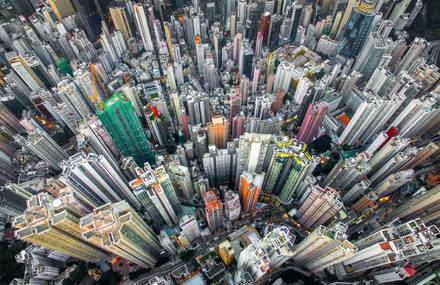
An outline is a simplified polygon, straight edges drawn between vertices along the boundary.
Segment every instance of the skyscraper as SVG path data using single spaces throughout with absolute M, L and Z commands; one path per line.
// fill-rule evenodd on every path
M 204 193 L 203 194 L 203 199 L 205 206 L 205 215 L 209 230 L 212 232 L 214 232 L 222 227 L 223 227 L 223 205 L 217 196 L 213 191 L 208 191 Z
M 306 96 L 309 89 L 309 88 L 313 86 L 313 84 L 309 78 L 305 77 L 301 77 L 299 80 L 298 85 L 295 92 L 294 99 L 295 103 L 300 106 L 301 105 L 303 101 L 305 96 Z
M 386 39 L 381 36 L 377 33 L 373 31 L 368 37 L 364 45 L 359 54 L 353 69 L 363 74 L 362 80 L 367 81 L 372 75 L 375 70 L 383 59 L 384 56 L 388 55 L 391 60 L 391 56 L 389 54 L 394 47 L 394 44 L 391 39 Z
M 303 264 L 310 270 L 315 273 L 319 272 L 326 268 L 351 257 L 357 250 L 357 248 L 347 240 L 344 227 L 337 226 L 332 228 L 328 228 L 321 225 L 319 226 L 294 248 L 292 253 L 293 257 L 299 264 Z
M 318 104 L 310 103 L 304 119 L 301 125 L 298 135 L 298 140 L 304 142 L 308 144 L 311 143 L 318 133 L 320 125 L 328 109 L 328 105 L 325 101 Z
M 337 213 L 343 206 L 343 204 L 338 193 L 335 189 L 329 187 L 323 188 L 319 186 L 315 185 L 310 187 L 312 188 L 307 197 L 300 207 L 298 211 L 298 222 L 307 228 L 314 228 L 325 223 Z
M 264 179 L 264 173 L 260 174 L 252 173 L 244 171 L 240 177 L 240 181 L 239 190 L 241 203 L 242 207 L 241 208 L 243 213 L 251 213 L 255 212 L 256 208 L 256 204 L 258 200 L 261 190 Z
M 82 231 L 82 237 L 114 255 L 122 257 L 127 260 L 142 267 L 153 267 L 157 261 L 162 248 L 154 232 L 143 220 L 135 210 L 125 201 L 121 201 L 117 203 L 111 203 L 95 208 L 92 213 L 80 219 L 80 226 Z
M 432 97 L 428 95 L 423 97 L 414 99 L 408 103 L 399 115 L 395 119 L 390 125 L 399 129 L 399 134 L 406 137 L 413 138 L 424 135 L 426 133 L 434 129 L 434 128 L 439 121 L 437 114 L 440 112 L 435 96 Z
M 244 124 L 245 126 L 246 117 L 242 115 L 238 115 L 238 116 L 233 117 L 232 122 L 232 139 L 236 139 L 237 138 L 243 134 L 245 129 Z
M 341 25 L 344 24 L 346 28 L 342 37 L 338 52 L 343 56 L 348 58 L 352 58 L 356 56 L 360 52 L 369 33 L 375 17 L 374 10 L 374 5 L 371 0 L 362 0 L 358 6 L 353 8 L 353 9 L 347 23 L 341 23 Z
M 87 119 L 80 121 L 77 128 L 77 144 L 78 149 L 88 153 L 90 151 L 104 155 L 108 162 L 112 163 L 115 168 L 119 167 L 118 162 L 121 157 L 121 155 L 108 133 L 105 129 L 101 121 L 96 118 L 96 116 L 92 116 Z
M 162 185 L 160 182 L 160 177 L 156 177 L 156 171 L 153 171 L 147 162 L 142 169 L 139 166 L 136 170 L 138 177 L 129 183 L 133 191 L 133 193 L 137 198 L 146 211 L 150 219 L 157 224 L 159 224 L 163 221 L 170 226 L 175 225 L 178 221 L 176 213 L 177 208 L 172 203 L 177 198 L 175 193 L 170 193 L 170 190 L 175 191 L 170 184 L 172 189 L 168 189 L 167 185 Z M 162 172 L 162 169 L 158 170 Z M 172 183 L 169 181 L 165 181 L 167 182 Z
M 74 7 L 77 12 L 76 14 L 78 17 L 80 23 L 83 27 L 87 33 L 87 37 L 93 42 L 97 37 L 99 35 L 100 23 L 101 22 L 103 13 L 99 13 L 103 10 L 98 0 L 91 1 L 87 0 L 71 0 Z
M 126 9 L 122 7 L 111 7 L 110 9 L 109 7 L 109 12 L 112 19 L 112 21 L 116 29 L 121 32 L 124 39 L 127 44 L 128 39 L 132 37 L 132 33 Z M 135 14 L 137 19 L 138 15 L 139 17 L 137 9 Z M 138 9 L 138 7 L 135 8 Z
M 202 124 L 204 125 L 208 123 L 211 119 L 209 105 L 209 98 L 203 95 L 205 94 L 201 93 L 198 93 L 194 92 L 194 93 L 187 97 L 187 101 L 188 111 L 189 114 L 193 125 Z
M 188 242 L 191 242 L 196 239 L 200 237 L 200 230 L 197 221 L 193 215 L 184 215 L 180 220 L 179 225 L 182 231 L 183 235 L 187 238 Z
M 233 222 L 239 219 L 241 210 L 240 199 L 238 194 L 230 190 L 229 190 L 225 192 L 224 197 L 225 214 L 229 221 Z
M 41 159 L 45 161 L 50 167 L 56 170 L 60 170 L 61 169 L 59 165 L 63 160 L 68 158 L 67 152 L 62 149 L 46 132 L 40 129 L 36 129 L 30 133 L 26 139 L 22 135 L 17 135 L 14 137 L 17 143 L 23 147 L 36 155 Z
M 219 148 L 225 148 L 228 140 L 229 132 L 229 124 L 227 120 L 223 117 L 212 117 L 211 122 L 207 124 L 208 136 L 208 143 L 212 145 L 214 145 Z
M 237 154 L 234 145 L 230 142 L 227 149 L 218 149 L 213 145 L 208 146 L 208 153 L 204 153 L 202 160 L 205 174 L 206 174 L 209 180 L 211 185 L 218 185 L 231 184 L 235 182 L 236 166 Z
M 337 189 L 343 193 L 352 187 L 357 183 L 361 181 L 366 179 L 366 175 L 371 171 L 371 167 L 369 163 L 371 156 L 365 153 L 359 153 L 357 156 L 348 158 L 348 159 L 338 162 L 327 175 L 322 184 L 324 186 L 329 186 L 333 188 Z
M 23 133 L 26 131 L 20 123 L 18 119 L 5 105 L 0 103 L 0 125 L 5 128 L 10 132 L 14 134 L 18 134 Z
M 284 91 L 284 93 L 287 93 L 291 84 L 293 69 L 292 65 L 288 62 L 287 61 L 283 61 L 278 67 L 276 72 L 275 79 L 273 86 L 273 92 L 277 92 L 280 89 Z
M 91 101 L 87 100 L 84 95 L 80 92 L 79 88 L 74 84 L 74 82 L 68 79 L 64 79 L 57 85 L 58 94 L 62 99 L 69 107 L 72 112 L 74 112 L 75 116 L 79 119 L 87 119 L 93 112 L 93 108 L 96 106 L 92 106 Z
M 1 188 L 0 191 L 0 214 L 1 216 L 12 217 L 18 216 L 24 212 L 26 208 L 26 201 L 23 197 L 11 190 L 5 188 Z
M 428 43 L 425 39 L 421 38 L 415 38 L 410 47 L 406 52 L 403 58 L 402 58 L 395 71 L 395 74 L 399 74 L 402 70 L 407 70 L 413 65 L 416 60 L 422 53 L 426 47 L 427 47 Z
M 252 69 L 253 63 L 252 61 L 254 53 L 249 43 L 249 41 L 245 40 L 241 42 L 239 54 L 239 70 L 240 76 L 245 75 L 248 77 L 246 78 L 251 78 Z
M 85 261 L 95 261 L 104 259 L 108 257 L 108 253 L 101 249 L 92 242 L 87 241 L 82 238 L 82 232 L 80 228 L 80 218 L 73 208 L 69 209 L 61 208 L 59 212 L 55 207 L 57 204 L 56 200 L 47 193 L 41 193 L 30 198 L 27 209 L 23 215 L 16 217 L 13 223 L 13 227 L 17 229 L 16 234 L 17 238 L 22 240 L 48 248 L 79 259 Z M 74 207 L 72 202 L 68 207 Z
M 395 24 L 397 24 L 397 22 L 399 19 L 405 12 L 411 2 L 411 0 L 403 0 L 401 1 L 396 3 L 393 8 L 388 18 L 390 20 Z
M 287 138 L 281 138 L 280 140 L 276 141 L 272 151 L 269 165 L 267 170 L 263 187 L 265 193 L 277 194 L 281 200 L 287 203 L 293 197 L 299 198 L 299 193 L 296 193 L 296 191 L 304 179 L 313 172 L 319 161 L 318 157 L 312 157 L 306 150 L 306 145 L 295 140 L 290 140 Z
M 98 155 L 94 153 L 85 154 L 80 152 L 63 161 L 61 165 L 63 169 L 61 179 L 66 183 L 93 202 L 97 206 L 112 202 L 117 202 L 121 200 L 125 200 L 131 204 L 134 208 L 139 208 L 140 204 L 129 187 L 126 179 L 119 168 L 112 164 L 102 155 Z
M 293 251 L 295 239 L 295 235 L 290 232 L 288 228 L 284 226 L 281 226 L 274 229 L 263 238 L 254 242 L 241 251 L 237 264 L 238 273 L 236 273 L 235 280 L 238 285 L 245 274 L 250 274 L 254 284 L 263 284 L 268 280 L 270 271 L 275 270 L 284 264 L 288 260 L 293 257 Z
M 170 164 L 166 166 L 167 172 L 171 180 L 176 191 L 177 196 L 190 201 L 194 198 L 194 190 L 190 174 L 188 167 L 180 165 L 174 164 Z
M 75 11 L 73 6 L 70 0 L 49 0 L 48 3 L 58 20 L 60 21 L 67 16 L 74 15 Z
M 261 173 L 263 169 L 263 165 L 265 161 L 268 150 L 269 145 L 271 141 L 272 136 L 267 134 L 246 133 L 239 137 L 239 145 L 237 157 L 236 187 L 238 187 L 238 182 L 239 178 L 243 171 L 253 172 L 257 173 Z
M 420 194 L 410 199 L 398 207 L 389 215 L 388 220 L 391 221 L 392 219 L 399 218 L 405 221 L 417 218 L 421 219 L 427 223 L 438 220 L 440 216 L 440 212 L 438 209 L 438 204 L 440 201 L 440 185 L 438 185 L 430 190 L 426 190 Z
M 370 138 L 383 128 L 387 122 L 398 109 L 404 100 L 402 95 L 395 94 L 397 95 L 390 94 L 388 98 L 384 97 L 380 97 L 367 91 L 360 93 L 357 89 L 353 90 L 362 101 L 359 107 L 357 108 L 355 113 L 339 138 L 339 143 L 342 145 L 347 145 L 351 146 L 363 142 L 368 142 Z
M 426 226 L 419 218 L 400 225 L 390 225 L 355 242 L 355 246 L 359 248 L 358 252 L 348 259 L 344 260 L 342 264 L 338 264 L 337 274 L 342 278 L 357 275 L 368 270 L 372 272 L 394 265 L 403 264 L 407 262 L 416 265 L 425 262 L 439 259 L 438 238 L 439 230 L 434 226 Z
M 102 122 L 118 148 L 124 156 L 133 156 L 133 157 L 139 165 L 143 165 L 146 161 L 154 165 L 155 161 L 154 155 L 151 150 L 140 122 L 136 115 L 129 99 L 121 93 L 115 93 L 112 97 L 105 102 L 102 110 L 98 110 L 97 115 Z
M 31 91 L 38 92 L 42 88 L 44 88 L 44 84 L 42 80 L 37 75 L 31 67 L 29 63 L 30 58 L 26 58 L 21 55 L 17 52 L 9 52 L 4 55 L 12 68 L 20 78 L 27 86 Z
M 142 40 L 145 50 L 150 51 L 154 50 L 148 25 L 147 17 L 146 16 L 144 6 L 140 3 L 138 3 L 133 5 L 134 14 L 136 22 L 137 27 L 141 36 Z

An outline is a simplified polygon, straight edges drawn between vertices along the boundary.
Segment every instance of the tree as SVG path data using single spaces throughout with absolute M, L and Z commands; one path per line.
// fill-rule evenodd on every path
M 323 153 L 327 151 L 331 150 L 331 146 L 332 140 L 330 136 L 328 135 L 324 135 L 316 139 L 310 144 L 310 148 L 314 150 L 319 153 Z
M 19 253 L 25 247 L 20 243 L 14 243 L 9 245 L 7 242 L 0 242 L 0 284 L 8 284 L 15 278 L 22 278 L 24 274 L 24 264 L 20 263 L 17 263 L 15 259 L 15 255 Z
M 111 270 L 108 270 L 103 274 L 101 279 L 97 282 L 94 284 L 99 285 L 115 285 L 119 283 L 122 279 L 122 278 L 121 274 L 118 273 Z
M 194 253 L 194 251 L 193 250 L 189 250 L 187 251 L 183 251 L 185 252 L 180 253 L 180 258 L 185 261 L 187 261 L 193 257 Z
M 73 76 L 73 71 L 71 66 L 68 60 L 63 58 L 61 58 L 57 63 L 58 70 L 59 70 L 62 75 L 69 75 Z

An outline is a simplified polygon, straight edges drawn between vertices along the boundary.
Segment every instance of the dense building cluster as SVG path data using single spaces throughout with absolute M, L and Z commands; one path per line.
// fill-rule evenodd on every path
M 288 284 L 301 280 L 306 284 L 379 284 L 401 281 L 421 285 L 440 278 L 440 150 L 440 71 L 436 64 L 440 42 L 410 37 L 406 30 L 423 12 L 423 0 L 175 0 L 2 0 L 0 4 L 0 225 L 3 242 L 10 248 L 21 247 L 14 261 L 24 265 L 24 275 L 8 281 L 12 284 L 62 284 L 66 279 L 76 284 L 89 284 L 116 272 L 137 284 Z M 87 264 L 89 270 L 73 281 L 73 275 Z M 293 275 L 303 277 L 287 281 Z

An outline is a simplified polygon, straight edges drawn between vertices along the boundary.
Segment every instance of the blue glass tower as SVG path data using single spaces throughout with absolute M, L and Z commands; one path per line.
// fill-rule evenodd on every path
M 363 46 L 367 38 L 372 24 L 375 17 L 374 10 L 374 5 L 371 0 L 362 0 L 359 6 L 354 8 L 352 12 L 346 25 L 346 29 L 340 44 L 338 52 L 341 55 L 347 58 L 353 58 L 359 53 Z

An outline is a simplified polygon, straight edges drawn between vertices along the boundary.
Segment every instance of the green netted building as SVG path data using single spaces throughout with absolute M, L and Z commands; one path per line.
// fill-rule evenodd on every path
M 103 110 L 98 110 L 97 115 L 103 124 L 121 153 L 125 156 L 132 156 L 138 165 L 142 166 L 146 161 L 153 165 L 155 162 L 155 157 L 150 147 L 140 122 L 135 112 L 129 99 L 121 93 L 114 93 L 112 97 L 107 100 L 103 105 Z

